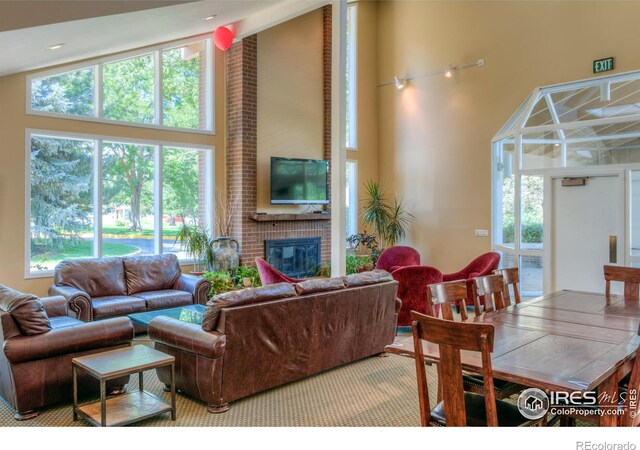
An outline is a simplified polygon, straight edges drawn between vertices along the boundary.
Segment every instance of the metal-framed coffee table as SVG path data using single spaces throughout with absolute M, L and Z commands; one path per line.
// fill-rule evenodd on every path
M 143 345 L 134 346 L 80 357 L 72 359 L 73 393 L 73 420 L 77 421 L 79 415 L 95 426 L 120 426 L 129 424 L 158 415 L 170 412 L 172 420 L 176 420 L 175 365 L 175 358 L 171 356 Z M 171 365 L 171 397 L 170 404 L 149 392 L 144 390 L 143 377 L 143 371 Z M 98 380 L 100 384 L 100 400 L 78 406 L 77 370 L 83 370 Z M 106 393 L 106 381 L 135 373 L 139 374 L 139 390 L 107 398 Z

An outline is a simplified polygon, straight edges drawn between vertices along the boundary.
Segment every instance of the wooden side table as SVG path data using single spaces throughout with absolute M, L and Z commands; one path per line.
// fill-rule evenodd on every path
M 175 358 L 144 345 L 137 345 L 132 347 L 119 349 L 72 359 L 73 391 L 73 420 L 77 421 L 79 415 L 95 426 L 120 426 L 129 424 L 171 411 L 171 419 L 176 421 L 175 364 Z M 143 371 L 171 365 L 171 403 L 169 404 L 144 389 L 143 378 Z M 82 405 L 78 405 L 77 369 L 85 371 L 98 380 L 100 384 L 100 400 Z M 139 374 L 139 390 L 109 398 L 106 395 L 106 381 L 135 373 Z

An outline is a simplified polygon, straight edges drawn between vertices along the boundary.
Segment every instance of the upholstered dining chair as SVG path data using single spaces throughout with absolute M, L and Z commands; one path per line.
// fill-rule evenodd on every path
M 484 298 L 484 312 L 490 312 L 510 306 L 510 301 L 507 293 L 505 297 L 505 292 L 506 286 L 502 275 L 494 274 L 475 278 L 473 288 L 476 308 L 480 306 L 480 298 Z
M 433 317 L 438 317 L 440 311 L 443 320 L 455 320 L 452 306 L 461 303 L 465 303 L 468 298 L 467 284 L 465 280 L 451 281 L 432 284 L 428 287 L 427 295 L 428 309 Z M 466 308 L 460 310 L 461 321 L 467 321 L 469 318 Z M 476 308 L 476 316 L 481 314 L 479 304 Z
M 398 326 L 411 326 L 411 322 L 410 311 L 414 310 L 426 314 L 433 315 L 433 312 L 429 309 L 428 294 L 428 286 L 433 283 L 440 283 L 442 280 L 442 274 L 439 270 L 429 266 L 413 265 L 398 268 L 390 273 L 398 283 L 398 288 L 397 297 L 403 302 L 398 317 Z
M 289 277 L 279 271 L 262 258 L 256 256 L 255 260 L 258 271 L 263 285 L 273 284 L 283 282 L 296 283 L 304 280 Z
M 500 254 L 496 252 L 488 252 L 476 258 L 463 268 L 456 272 L 445 274 L 443 276 L 443 281 L 467 280 L 468 295 L 466 305 L 473 305 L 473 284 L 472 279 L 477 277 L 491 274 L 496 268 L 497 270 L 500 260 Z M 480 303 L 481 305 L 484 299 L 480 299 Z
M 383 251 L 380 255 L 376 263 L 375 268 L 391 272 L 397 268 L 407 266 L 420 265 L 420 254 L 414 249 L 407 246 L 393 246 Z
M 445 282 L 430 285 L 428 291 L 427 296 L 429 305 L 428 309 L 434 312 L 433 316 L 438 318 L 438 309 L 440 309 L 443 320 L 455 321 L 452 305 L 463 303 L 467 300 L 467 283 L 464 279 L 459 281 Z M 495 379 L 493 383 L 496 398 L 501 399 L 507 398 L 515 393 L 524 389 L 521 385 L 503 380 Z M 464 389 L 469 392 L 481 393 L 484 392 L 484 386 L 483 379 L 475 374 L 469 373 L 463 374 L 463 381 Z M 462 321 L 466 321 L 469 319 L 466 308 L 461 308 L 460 313 Z M 476 315 L 480 314 L 480 306 L 476 297 L 474 303 Z
M 604 276 L 606 283 L 606 296 L 610 297 L 610 285 L 611 281 L 624 282 L 624 296 L 625 300 L 635 301 L 639 300 L 640 272 L 640 268 L 605 265 L 603 266 L 604 272 Z
M 493 272 L 496 274 L 502 275 L 504 281 L 505 287 L 504 294 L 506 301 L 509 305 L 512 304 L 511 300 L 510 287 L 513 291 L 513 297 L 515 304 L 519 304 L 521 301 L 519 290 L 519 269 L 516 267 L 507 268 L 497 269 Z
M 530 426 L 544 423 L 544 418 L 536 420 L 529 420 L 522 415 L 515 404 L 496 399 L 495 394 L 491 358 L 494 342 L 494 325 L 485 323 L 457 322 L 434 318 L 412 311 L 411 315 L 413 322 L 413 336 L 421 421 L 421 426 Z M 461 351 L 477 352 L 481 353 L 482 369 L 480 374 L 484 382 L 484 395 L 464 391 L 462 379 Z M 423 351 L 422 340 L 438 346 L 440 357 L 438 364 L 438 370 L 442 400 L 432 409 L 430 405 L 427 378 Z

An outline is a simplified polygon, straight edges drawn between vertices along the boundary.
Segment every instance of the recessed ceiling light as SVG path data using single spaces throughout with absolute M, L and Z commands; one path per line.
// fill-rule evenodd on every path
M 65 45 L 65 43 L 60 43 L 52 45 L 48 47 L 46 48 L 50 50 L 55 50 L 59 49 Z
M 205 17 L 201 20 L 205 21 L 208 21 L 213 19 L 217 16 L 215 15 L 211 15 L 209 16 Z

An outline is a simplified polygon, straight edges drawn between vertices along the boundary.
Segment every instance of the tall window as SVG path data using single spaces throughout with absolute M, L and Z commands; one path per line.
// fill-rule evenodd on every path
M 348 237 L 357 233 L 358 202 L 357 201 L 357 161 L 347 161 L 346 164 L 346 236 Z
M 357 72 L 356 74 L 357 52 L 356 44 L 357 40 L 357 4 L 348 4 L 346 26 L 347 30 L 346 43 L 346 136 L 346 148 L 355 150 L 357 146 L 356 106 L 356 90 Z
M 30 100 L 28 114 L 68 116 L 83 120 L 127 122 L 132 125 L 151 127 L 213 131 L 213 111 L 211 39 L 193 39 L 174 47 L 163 47 L 131 54 L 119 59 L 102 59 L 88 66 L 60 69 L 29 76 L 27 84 L 27 96 Z
M 174 240 L 178 230 L 183 223 L 200 224 L 209 229 L 212 222 L 212 205 L 206 193 L 211 191 L 213 186 L 212 153 L 210 149 L 181 148 L 153 143 L 118 142 L 97 137 L 80 137 L 49 133 L 45 134 L 31 133 L 30 138 L 28 200 L 31 204 L 28 220 L 30 224 L 28 274 L 45 274 L 51 271 L 59 261 L 69 258 L 116 256 L 139 254 L 177 253 L 180 258 L 186 257 Z

